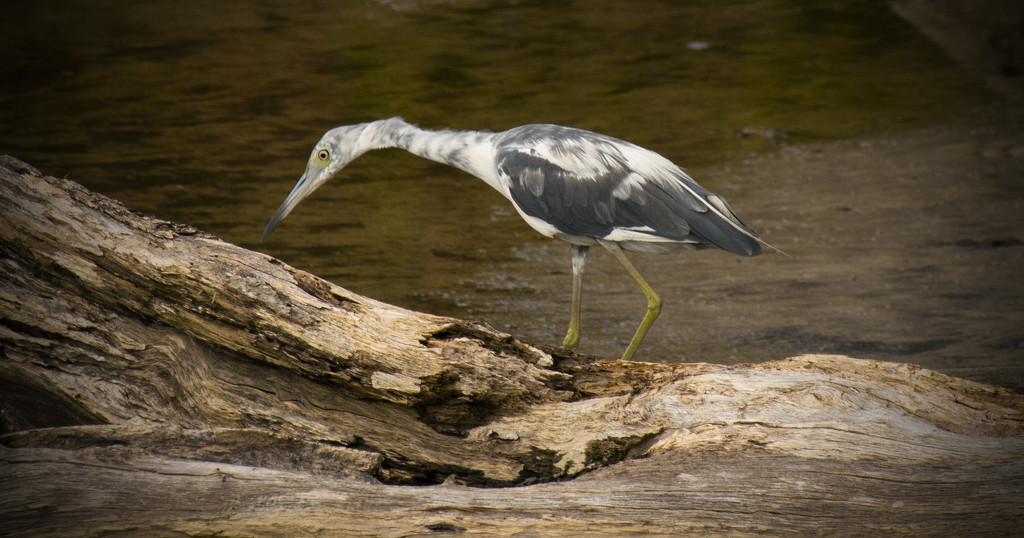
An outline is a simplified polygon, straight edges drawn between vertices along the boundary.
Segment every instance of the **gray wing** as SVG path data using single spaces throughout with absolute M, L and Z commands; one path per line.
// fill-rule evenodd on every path
M 544 220 L 566 235 L 607 238 L 617 230 L 627 230 L 637 237 L 649 237 L 649 241 L 667 241 L 692 244 L 697 247 L 714 246 L 739 255 L 750 256 L 761 253 L 756 232 L 740 220 L 724 200 L 699 186 L 680 171 L 675 177 L 645 178 L 629 167 L 621 153 L 615 151 L 615 144 L 620 143 L 645 151 L 628 143 L 593 133 L 568 128 L 552 133 L 555 126 L 540 126 L 557 136 L 555 144 L 550 137 L 539 152 L 525 146 L 524 141 L 500 147 L 496 157 L 499 173 L 505 176 L 513 202 L 526 214 Z M 735 220 L 731 223 L 718 213 Z M 584 157 L 578 152 L 588 152 L 583 164 Z M 710 211 L 712 203 L 717 211 Z

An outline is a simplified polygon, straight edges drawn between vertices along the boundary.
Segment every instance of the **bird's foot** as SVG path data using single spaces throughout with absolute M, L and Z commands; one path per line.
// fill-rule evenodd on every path
M 571 351 L 575 351 L 580 339 L 578 332 L 570 330 L 566 336 L 562 344 L 563 347 Z

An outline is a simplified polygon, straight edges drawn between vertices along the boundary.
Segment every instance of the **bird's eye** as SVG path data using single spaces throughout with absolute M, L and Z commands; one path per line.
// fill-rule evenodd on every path
M 318 160 L 323 161 L 328 161 L 330 157 L 330 152 L 326 149 L 322 149 L 317 152 L 317 156 Z

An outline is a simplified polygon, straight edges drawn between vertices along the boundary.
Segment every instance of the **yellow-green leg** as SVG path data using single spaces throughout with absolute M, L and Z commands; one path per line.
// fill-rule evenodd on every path
M 586 257 L 589 251 L 589 247 L 580 245 L 570 244 L 571 250 L 573 282 L 572 298 L 569 329 L 563 343 L 563 347 L 570 350 L 575 350 L 579 342 L 580 336 L 580 318 L 581 296 L 585 263 Z
M 631 360 L 651 326 L 657 318 L 661 309 L 661 299 L 653 289 L 646 282 L 635 267 L 628 259 L 617 244 L 602 241 L 602 245 L 620 262 L 630 275 L 641 288 L 647 300 L 648 305 L 646 314 L 623 355 L 621 360 Z

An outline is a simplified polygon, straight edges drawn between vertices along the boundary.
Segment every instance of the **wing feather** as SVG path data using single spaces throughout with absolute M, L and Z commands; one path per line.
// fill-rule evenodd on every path
M 660 155 L 630 143 L 588 131 L 551 125 L 529 125 L 507 131 L 497 138 L 496 166 L 509 188 L 510 198 L 524 214 L 545 221 L 566 236 L 607 239 L 613 235 L 645 238 L 652 242 L 690 243 L 696 246 L 715 246 L 740 255 L 757 255 L 760 251 L 756 232 L 739 218 L 724 199 L 704 189 L 676 166 Z

